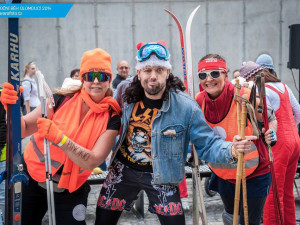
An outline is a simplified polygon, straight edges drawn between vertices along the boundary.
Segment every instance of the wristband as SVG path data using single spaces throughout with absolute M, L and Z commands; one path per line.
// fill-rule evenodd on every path
M 60 148 L 61 147 L 64 145 L 68 138 L 65 134 L 61 141 L 57 144 Z
M 231 154 L 233 158 L 237 159 L 237 154 L 235 150 L 233 144 L 231 147 Z
M 237 162 L 237 155 L 234 149 L 234 147 L 232 144 L 231 149 L 231 158 L 229 159 L 229 163 L 232 164 L 236 164 Z
M 273 146 L 277 143 L 277 137 L 276 133 L 272 128 L 271 131 L 272 129 L 271 136 L 271 142 L 270 146 L 272 147 Z

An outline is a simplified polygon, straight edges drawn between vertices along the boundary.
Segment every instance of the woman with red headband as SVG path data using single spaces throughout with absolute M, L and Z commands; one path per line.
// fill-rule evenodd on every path
M 206 121 L 213 129 L 216 135 L 220 136 L 225 140 L 231 140 L 233 136 L 238 134 L 237 123 L 237 107 L 235 99 L 235 87 L 232 83 L 228 81 L 228 71 L 225 60 L 219 55 L 215 54 L 208 54 L 199 61 L 198 68 L 198 74 L 200 81 L 200 85 L 204 90 L 196 96 L 196 100 L 202 109 Z M 258 139 L 253 145 L 250 153 L 245 158 L 245 162 L 247 181 L 247 196 L 249 215 L 249 224 L 260 224 L 263 208 L 269 189 L 271 182 L 269 163 L 266 157 L 268 153 L 266 148 L 262 142 L 262 139 Z M 208 163 L 213 172 L 210 182 L 209 189 L 216 191 L 220 194 L 222 200 L 225 208 L 223 215 L 224 224 L 232 224 L 232 216 L 234 207 L 235 184 L 237 163 L 228 164 Z M 249 135 L 253 133 L 253 127 L 249 119 L 245 131 L 245 135 Z M 239 224 L 244 224 L 243 207 L 240 206 L 240 215 Z M 250 97 L 250 89 L 241 87 L 241 95 L 246 94 Z M 271 143 L 271 129 L 265 133 L 266 138 L 266 142 Z M 276 123 L 273 117 L 273 123 Z
M 103 50 L 98 48 L 84 53 L 81 60 L 80 75 L 82 86 L 76 89 L 68 89 L 57 91 L 63 95 L 58 96 L 56 108 L 47 107 L 47 114 L 49 119 L 41 118 L 41 106 L 21 118 L 22 137 L 32 135 L 30 141 L 26 147 L 23 155 L 26 167 L 26 171 L 29 175 L 29 185 L 23 185 L 22 214 L 22 225 L 40 225 L 47 210 L 47 199 L 45 185 L 44 138 L 49 140 L 51 155 L 51 164 L 53 179 L 56 220 L 57 225 L 73 224 L 85 225 L 85 215 L 90 187 L 86 181 L 94 168 L 101 164 L 106 158 L 112 148 L 121 124 L 119 115 L 121 110 L 117 102 L 110 96 L 111 92 L 109 88 L 112 77 L 110 54 Z M 2 105 L 15 104 L 18 98 L 17 93 L 10 83 L 5 83 L 1 98 Z

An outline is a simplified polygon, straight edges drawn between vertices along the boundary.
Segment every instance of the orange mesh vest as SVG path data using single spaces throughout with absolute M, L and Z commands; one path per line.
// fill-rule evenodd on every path
M 232 141 L 234 136 L 238 134 L 237 119 L 237 105 L 234 99 L 232 102 L 230 108 L 225 118 L 218 123 L 214 124 L 206 120 L 207 124 L 214 130 L 214 133 L 220 136 L 227 141 Z M 236 179 L 237 163 L 233 164 L 225 163 L 211 163 L 210 161 L 209 166 L 214 173 L 219 177 L 225 180 L 229 180 Z M 246 172 L 245 170 L 246 177 L 252 174 L 259 165 L 259 154 L 255 145 L 253 143 L 249 154 L 245 155 L 245 166 Z M 247 126 L 245 130 L 245 135 L 253 135 L 253 128 L 250 121 L 247 118 Z M 245 89 L 243 94 L 250 95 L 250 91 Z M 202 111 L 205 112 L 205 99 L 202 105 Z

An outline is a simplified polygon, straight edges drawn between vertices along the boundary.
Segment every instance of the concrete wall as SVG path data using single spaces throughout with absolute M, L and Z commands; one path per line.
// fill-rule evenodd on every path
M 224 56 L 231 71 L 240 67 L 243 61 L 254 60 L 260 53 L 267 53 L 273 56 L 275 66 L 280 78 L 290 86 L 298 99 L 298 94 L 295 88 L 299 86 L 299 71 L 294 69 L 295 82 L 293 79 L 291 71 L 287 69 L 289 49 L 289 32 L 288 25 L 300 23 L 300 0 L 222 0 L 180 1 L 154 0 L 150 1 L 144 0 L 77 0 L 66 18 L 32 18 L 20 19 L 20 63 L 22 72 L 26 62 L 34 60 L 46 77 L 47 81 L 52 88 L 60 86 L 64 78 L 69 76 L 70 71 L 80 65 L 80 59 L 84 51 L 97 47 L 103 48 L 111 54 L 113 71 L 116 72 L 116 65 L 119 60 L 124 59 L 129 60 L 131 67 L 130 74 L 135 74 L 134 68 L 135 64 L 136 44 L 141 41 L 146 42 L 165 39 L 171 53 L 174 74 L 182 78 L 182 69 L 179 33 L 175 21 L 162 9 L 166 8 L 173 12 L 180 20 L 185 31 L 186 23 L 189 15 L 198 4 L 202 5 L 194 17 L 192 28 L 193 71 L 196 75 L 198 60 L 208 53 L 218 53 Z M 1 71 L 0 84 L 7 80 L 7 19 L 0 19 L 0 67 Z M 61 0 L 48 0 L 43 2 L 49 3 L 54 2 L 59 3 L 70 2 Z M 23 0 L 23 3 L 29 3 L 42 2 L 36 0 Z M 195 87 L 198 91 L 198 79 L 195 75 Z M 1 4 L 5 0 L 0 0 Z

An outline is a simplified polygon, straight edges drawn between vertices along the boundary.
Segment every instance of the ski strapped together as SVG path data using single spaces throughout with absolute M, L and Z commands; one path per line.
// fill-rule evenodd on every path
M 20 98 L 20 94 L 19 90 L 20 86 L 19 44 L 19 18 L 9 18 L 8 21 L 8 82 L 12 84 L 18 93 L 18 99 L 16 104 L 8 105 L 7 114 L 7 126 L 8 136 L 6 154 L 6 169 L 7 175 L 5 187 L 5 224 L 19 225 L 21 224 L 22 190 L 22 183 L 27 183 L 29 179 L 27 175 L 23 170 L 22 158 L 21 135 L 21 121 Z M 21 0 L 14 0 L 12 1 L 6 1 L 6 3 L 21 3 Z
M 44 138 L 44 152 L 46 176 L 46 181 L 47 201 L 48 207 L 49 225 L 56 225 L 55 208 L 54 196 L 53 185 L 52 173 L 50 148 L 48 139 Z M 42 115 L 43 118 L 47 118 L 47 105 L 46 101 L 48 96 L 51 102 L 50 107 L 54 105 L 54 101 L 51 90 L 45 81 L 43 74 L 39 71 L 38 72 L 37 70 L 36 75 L 38 82 L 40 98 L 41 101 Z
M 186 65 L 185 48 L 183 32 L 182 27 L 179 21 L 175 15 L 173 13 L 166 9 L 163 9 L 168 13 L 169 13 L 176 23 L 179 30 L 180 35 L 180 39 L 181 49 L 182 59 L 183 71 L 184 85 L 186 88 L 186 92 L 189 93 L 188 91 L 187 74 Z
M 193 68 L 192 64 L 191 41 L 190 35 L 193 18 L 198 9 L 199 9 L 200 5 L 193 10 L 193 11 L 190 15 L 187 23 L 186 32 L 186 38 L 187 52 L 186 50 L 187 57 L 185 55 L 185 50 L 183 33 L 181 25 L 178 19 L 173 13 L 166 9 L 163 10 L 170 14 L 175 21 L 179 29 L 181 46 L 182 60 L 183 68 L 184 84 L 186 88 L 187 93 L 194 99 L 194 90 L 193 79 L 192 68 Z M 193 145 L 192 148 L 192 152 L 194 160 L 193 177 L 193 225 L 199 224 L 199 214 L 203 224 L 208 225 L 204 201 L 200 174 L 199 169 L 199 161 L 197 153 Z M 198 192 L 201 209 L 199 209 L 199 204 L 197 198 L 197 190 Z M 187 62 L 186 59 L 187 58 Z

